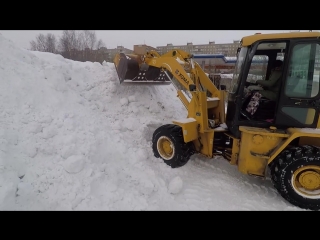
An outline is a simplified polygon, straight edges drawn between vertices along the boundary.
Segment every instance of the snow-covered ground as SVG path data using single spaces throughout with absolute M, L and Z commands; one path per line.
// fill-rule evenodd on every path
M 186 116 L 186 111 L 177 97 L 173 85 L 161 86 L 124 86 L 119 83 L 113 64 L 85 63 L 68 60 L 59 55 L 29 51 L 19 48 L 0 34 L 0 210 L 302 210 L 287 203 L 274 189 L 269 180 L 261 180 L 238 173 L 237 168 L 220 158 L 210 159 L 194 155 L 186 165 L 177 169 L 172 169 L 161 160 L 154 157 L 150 145 L 152 133 L 158 126 Z

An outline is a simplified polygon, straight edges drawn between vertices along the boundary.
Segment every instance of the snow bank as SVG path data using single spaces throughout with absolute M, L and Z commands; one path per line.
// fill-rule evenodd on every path
M 146 207 L 143 199 L 138 200 L 141 194 L 151 194 L 156 188 L 152 182 L 153 172 L 145 173 L 136 166 L 148 165 L 148 158 L 152 156 L 149 139 L 152 132 L 148 130 L 148 124 L 161 124 L 174 116 L 185 115 L 185 110 L 182 105 L 176 109 L 172 108 L 164 109 L 161 99 L 167 101 L 167 95 L 174 95 L 172 86 L 153 87 L 128 87 L 120 86 L 113 64 L 104 62 L 104 64 L 72 61 L 55 54 L 28 51 L 19 48 L 0 35 L 0 66 L 1 86 L 0 94 L 1 126 L 0 139 L 1 147 L 0 176 L 0 209 L 135 209 L 142 209 Z M 123 200 L 114 203 L 116 196 L 109 195 L 115 188 L 119 190 Z M 130 170 L 138 169 L 132 175 Z M 131 199 L 132 203 L 125 203 Z

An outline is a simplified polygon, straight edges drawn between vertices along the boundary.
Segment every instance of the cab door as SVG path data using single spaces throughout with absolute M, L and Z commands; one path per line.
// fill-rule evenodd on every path
M 283 127 L 297 127 L 316 128 L 319 116 L 319 77 L 320 68 L 319 64 L 320 56 L 320 44 L 319 40 L 309 40 L 305 39 L 303 40 L 297 40 L 291 41 L 289 51 L 288 57 L 285 61 L 284 66 L 284 81 L 280 92 L 277 113 L 275 120 L 275 125 Z

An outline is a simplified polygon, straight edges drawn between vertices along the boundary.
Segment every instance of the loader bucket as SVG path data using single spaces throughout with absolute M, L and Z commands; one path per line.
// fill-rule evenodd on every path
M 119 78 L 120 84 L 125 83 L 133 83 L 133 84 L 137 83 L 142 84 L 140 83 L 153 84 L 160 84 L 160 85 L 164 84 L 166 85 L 171 83 L 170 78 L 172 75 L 164 72 L 159 68 L 147 65 L 140 60 L 140 56 L 131 54 L 129 55 L 122 53 L 117 54 L 114 60 L 115 67 Z

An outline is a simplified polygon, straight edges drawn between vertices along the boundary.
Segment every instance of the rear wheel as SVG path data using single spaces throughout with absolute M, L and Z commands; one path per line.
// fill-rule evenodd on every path
M 194 152 L 193 144 L 191 142 L 185 143 L 183 138 L 182 129 L 181 127 L 173 124 L 167 124 L 162 126 L 155 130 L 152 140 L 152 146 L 155 157 L 163 159 L 165 163 L 173 168 L 181 167 L 187 163 Z
M 289 149 L 282 152 L 274 161 L 270 166 L 271 178 L 274 186 L 278 191 L 282 197 L 294 205 L 305 209 L 316 210 L 320 210 L 320 148 L 312 146 L 302 146 Z

